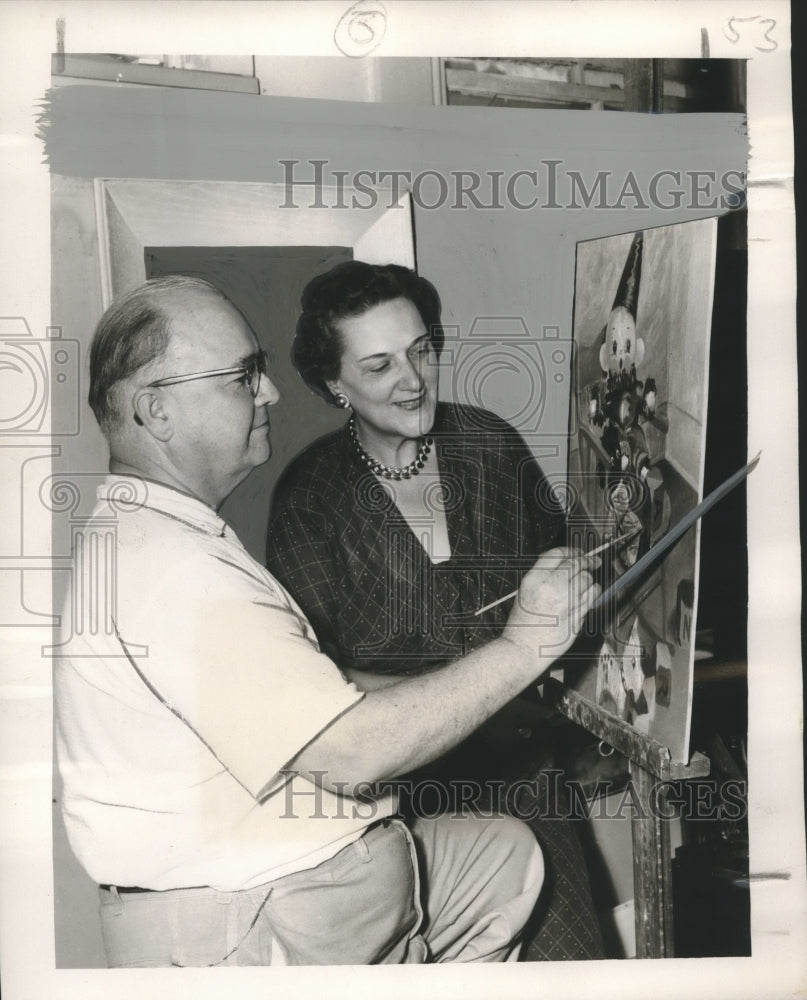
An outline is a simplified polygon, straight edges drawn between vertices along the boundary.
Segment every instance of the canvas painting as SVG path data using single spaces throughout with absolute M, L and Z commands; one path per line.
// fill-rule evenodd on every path
M 717 221 L 708 219 L 582 242 L 577 245 L 573 327 L 576 352 L 575 383 L 571 399 L 569 448 L 570 534 L 575 545 L 587 552 L 598 550 L 600 580 L 605 588 L 633 565 L 702 499 L 709 352 Z M 696 627 L 699 529 L 695 524 L 656 567 L 616 597 L 569 662 L 564 679 L 597 706 L 669 747 L 673 760 L 688 761 Z

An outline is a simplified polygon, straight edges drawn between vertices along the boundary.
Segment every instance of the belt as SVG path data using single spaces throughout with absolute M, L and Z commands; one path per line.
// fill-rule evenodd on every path
M 160 890 L 151 889 L 140 887 L 131 887 L 119 886 L 108 884 L 100 884 L 99 888 L 105 891 L 116 892 L 120 894 L 142 893 L 149 892 L 155 892 Z
M 119 894 L 129 894 L 153 892 L 158 892 L 163 891 L 144 887 L 130 886 L 122 886 L 111 884 L 100 884 L 99 888 L 104 891 L 115 892 Z M 379 827 L 387 828 L 392 821 L 401 818 L 397 813 L 393 815 L 374 822 L 367 827 L 362 835 L 362 838 Z M 194 887 L 175 887 L 191 889 L 208 888 L 204 886 L 196 886 Z

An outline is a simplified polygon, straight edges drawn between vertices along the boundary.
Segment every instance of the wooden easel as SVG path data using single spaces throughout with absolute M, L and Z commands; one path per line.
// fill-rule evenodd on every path
M 550 678 L 543 683 L 544 700 L 560 713 L 621 753 L 628 759 L 636 808 L 632 817 L 633 865 L 637 958 L 673 958 L 673 918 L 669 821 L 661 816 L 668 788 L 658 782 L 691 780 L 707 776 L 710 771 L 710 760 L 700 752 L 694 753 L 689 764 L 673 762 L 668 748 L 619 719 L 604 712 L 558 680 Z
M 636 958 L 668 958 L 674 955 L 670 835 L 669 822 L 661 816 L 667 789 L 658 783 L 699 779 L 709 775 L 711 767 L 709 758 L 696 751 L 687 765 L 673 761 L 669 748 L 617 718 L 602 711 L 575 691 L 554 678 L 548 678 L 542 685 L 543 699 L 562 715 L 602 740 L 627 758 L 637 808 L 632 819 L 636 945 Z M 663 111 L 663 59 L 627 60 L 624 69 L 625 111 L 657 113 Z

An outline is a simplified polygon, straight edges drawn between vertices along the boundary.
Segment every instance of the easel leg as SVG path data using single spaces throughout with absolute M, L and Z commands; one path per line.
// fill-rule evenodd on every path
M 630 771 L 633 788 L 634 815 L 632 819 L 636 944 L 636 958 L 663 958 L 673 956 L 672 894 L 670 862 L 670 839 L 668 823 L 662 816 L 665 800 L 663 786 L 653 790 L 656 780 L 652 774 L 636 763 L 630 762 Z

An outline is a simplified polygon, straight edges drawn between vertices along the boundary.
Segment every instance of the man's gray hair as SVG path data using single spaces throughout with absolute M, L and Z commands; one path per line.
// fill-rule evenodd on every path
M 116 385 L 147 365 L 162 358 L 167 350 L 170 339 L 170 315 L 163 300 L 172 292 L 184 289 L 199 289 L 225 297 L 215 286 L 203 279 L 181 275 L 173 275 L 148 280 L 112 304 L 106 311 L 96 327 L 90 350 L 90 376 L 89 403 L 102 430 L 107 434 L 125 418 L 117 406 L 113 390 Z

